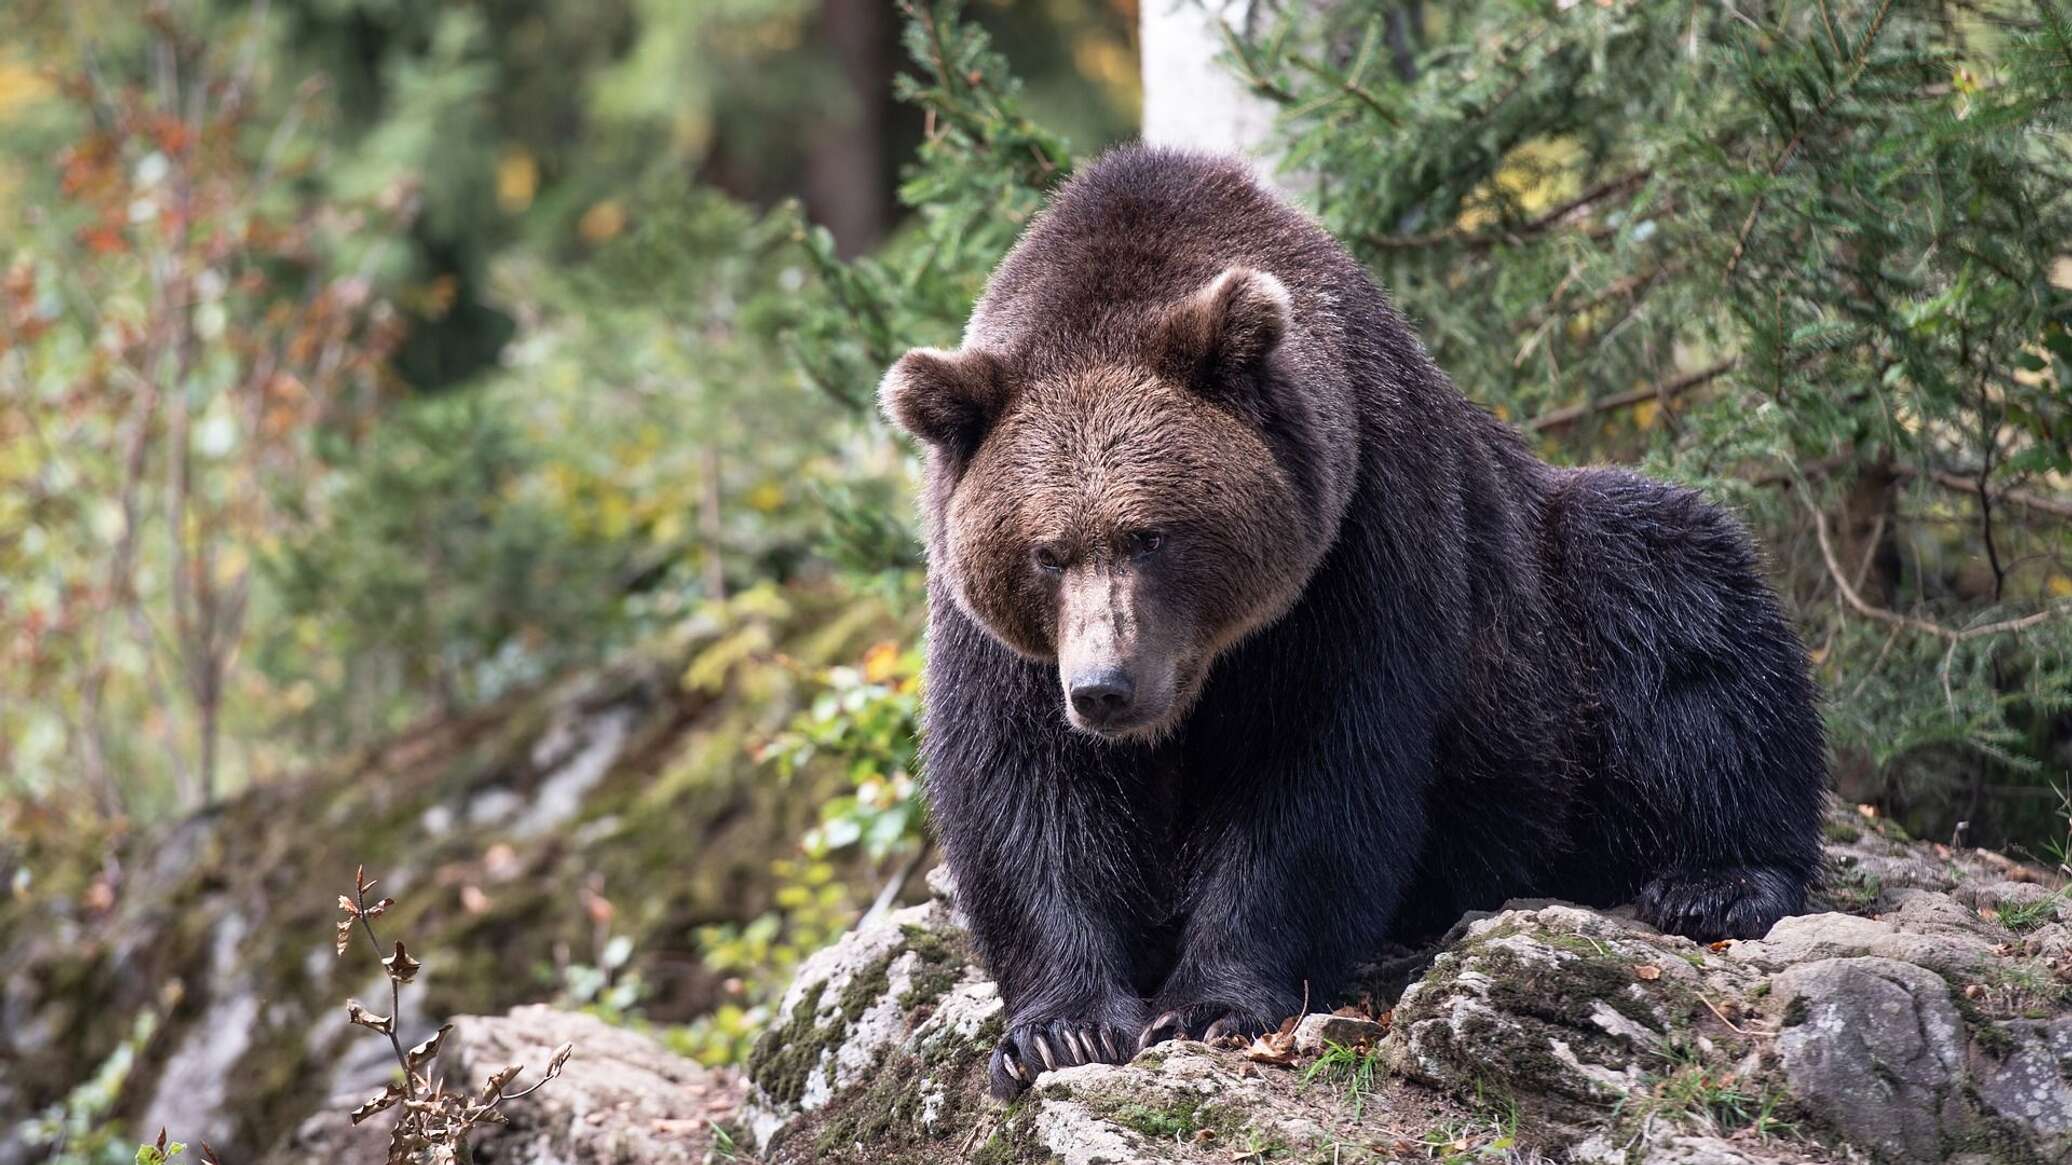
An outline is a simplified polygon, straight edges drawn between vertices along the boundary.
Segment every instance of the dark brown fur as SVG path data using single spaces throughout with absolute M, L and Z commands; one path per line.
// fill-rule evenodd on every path
M 1385 298 L 1340 246 L 1229 161 L 1170 152 L 1123 149 L 1069 183 L 995 273 L 957 352 L 910 352 L 886 375 L 885 410 L 926 445 L 931 603 L 924 776 L 976 941 L 1010 1008 L 993 1084 L 1005 1096 L 1048 1065 L 1115 1059 L 1162 1037 L 1254 1033 L 1333 991 L 1360 956 L 1513 895 L 1550 894 L 1603 904 L 1639 896 L 1643 918 L 1696 937 L 1755 934 L 1798 905 L 1815 863 L 1824 760 L 1803 653 L 1735 523 L 1691 493 L 1614 470 L 1553 470 L 1451 386 Z

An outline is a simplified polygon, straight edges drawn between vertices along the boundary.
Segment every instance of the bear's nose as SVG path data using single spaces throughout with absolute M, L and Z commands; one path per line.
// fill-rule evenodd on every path
M 1119 668 L 1111 667 L 1087 671 L 1072 678 L 1069 693 L 1074 709 L 1087 721 L 1098 724 L 1113 720 L 1129 708 L 1134 694 L 1134 684 L 1128 674 Z

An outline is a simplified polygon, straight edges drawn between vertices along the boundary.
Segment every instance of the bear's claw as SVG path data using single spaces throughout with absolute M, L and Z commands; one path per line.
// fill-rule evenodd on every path
M 1169 1040 L 1199 1040 L 1206 1043 L 1219 1044 L 1231 1041 L 1248 1041 L 1273 1027 L 1272 1023 L 1246 1010 L 1217 1003 L 1200 1003 L 1165 1011 L 1144 1028 L 1137 1041 L 1139 1051 Z
M 1041 1021 L 1014 1025 L 1000 1042 L 991 1059 L 989 1075 L 993 1093 L 998 1099 L 1009 1099 L 1030 1085 L 1041 1072 L 1092 1063 L 1126 1064 L 1135 1051 L 1125 1030 L 1105 1024 L 1062 1021 Z

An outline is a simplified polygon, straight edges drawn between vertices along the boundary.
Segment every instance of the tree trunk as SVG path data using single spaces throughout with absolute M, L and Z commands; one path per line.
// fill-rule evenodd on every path
M 891 6 L 882 0 L 824 0 L 820 8 L 823 32 L 851 99 L 848 110 L 820 122 L 806 149 L 804 200 L 811 218 L 828 228 L 842 257 L 852 257 L 873 247 L 885 233 L 891 218 L 892 187 L 885 161 L 886 95 L 890 92 L 897 46 Z
M 1319 7 L 1319 0 L 1142 0 L 1140 11 L 1141 64 L 1144 100 L 1143 137 L 1147 143 L 1235 153 L 1250 157 L 1269 170 L 1275 159 L 1270 140 L 1278 109 L 1274 102 L 1252 91 L 1228 64 L 1226 30 L 1243 38 L 1271 25 L 1288 3 Z

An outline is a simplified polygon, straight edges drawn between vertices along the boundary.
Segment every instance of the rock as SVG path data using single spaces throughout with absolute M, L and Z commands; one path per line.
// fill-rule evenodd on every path
M 1773 970 L 1819 960 L 1871 956 L 1921 965 L 1942 973 L 1971 974 L 1995 960 L 1995 942 L 1985 931 L 1988 924 L 1944 895 L 1909 890 L 1898 912 L 1878 920 L 1833 912 L 1784 918 L 1760 941 L 1731 944 L 1731 956 Z
M 450 1086 L 473 1091 L 491 1074 L 516 1063 L 526 1067 L 511 1087 L 520 1090 L 537 1081 L 558 1046 L 569 1043 L 575 1050 L 560 1075 L 540 1089 L 503 1105 L 508 1124 L 484 1126 L 471 1143 L 478 1160 L 503 1165 L 675 1165 L 734 1150 L 724 1125 L 737 1111 L 743 1086 L 732 1072 L 712 1071 L 664 1049 L 650 1039 L 583 1014 L 530 1005 L 498 1017 L 459 1017 L 448 1039 L 439 1064 Z M 378 1119 L 353 1128 L 341 1108 L 305 1120 L 287 1148 L 273 1156 L 278 1165 L 383 1165 L 390 1121 Z
M 1508 911 L 1467 925 L 1396 1004 L 1393 1031 L 1384 1048 L 1392 1068 L 1439 1088 L 1461 1091 L 1491 1083 L 1527 1094 L 1550 1093 L 1575 1101 L 1616 1103 L 1647 1085 L 1647 1060 L 1667 1041 L 1702 1021 L 1700 997 L 1707 991 L 1729 998 L 1755 980 L 1752 972 L 1685 939 L 1662 936 L 1639 924 L 1563 904 L 1526 911 Z
M 1312 1056 L 1320 1055 L 1333 1046 L 1350 1049 L 1362 1049 L 1374 1047 L 1385 1037 L 1388 1029 L 1382 1025 L 1362 1018 L 1332 1014 L 1316 1013 L 1304 1016 L 1293 1031 L 1293 1041 L 1297 1054 Z
M 710 1070 L 667 1051 L 648 1038 L 582 1014 L 529 1005 L 501 1017 L 458 1018 L 442 1058 L 451 1079 L 477 1088 L 490 1074 L 515 1063 L 527 1066 L 516 1087 L 535 1081 L 557 1048 L 565 1043 L 575 1048 L 562 1073 L 540 1090 L 504 1106 L 509 1125 L 482 1135 L 476 1145 L 482 1158 L 519 1165 L 632 1165 L 699 1160 L 713 1145 L 716 1131 L 739 1108 L 743 1087 L 734 1073 Z
M 1971 1066 L 1980 1099 L 1993 1114 L 2024 1129 L 2040 1143 L 2057 1148 L 2059 1160 L 2072 1155 L 2072 1016 L 2063 1016 L 2047 1023 L 2029 1020 L 2010 1021 L 1999 1027 L 2008 1045 L 1993 1051 L 1976 1047 Z
M 1894 1161 L 1940 1161 L 1945 1140 L 1957 1140 L 1968 1132 L 1969 1115 L 1961 1099 L 1966 1031 L 1943 978 L 1926 968 L 1888 958 L 1856 957 L 1824 959 L 1788 967 L 1775 980 L 1774 993 L 1788 1024 L 1777 1039 L 1784 1077 L 1791 1093 L 1813 1113 L 1852 1142 Z
M 1331 1158 L 1334 1146 L 1358 1147 L 1362 1113 L 1384 1109 L 1433 1124 L 1473 1120 L 1463 1106 L 1375 1071 L 1314 1079 L 1193 1043 L 1162 1044 L 1125 1066 L 1090 1065 L 1043 1073 L 1024 1100 L 1006 1108 L 986 1096 L 986 1063 L 1004 1027 L 997 991 L 969 961 L 968 947 L 945 905 L 937 902 L 899 912 L 849 935 L 808 961 L 749 1063 L 750 1094 L 741 1118 L 766 1160 L 777 1162 L 930 1162 L 1059 1160 L 1070 1163 L 1164 1161 L 1228 1162 L 1250 1152 Z
M 1043 1074 L 1024 1098 L 1004 1107 L 985 1096 L 985 1064 L 1004 1021 L 996 992 L 970 958 L 953 910 L 938 900 L 856 931 L 808 962 L 752 1061 L 744 1121 L 767 1160 L 779 1162 L 1226 1162 L 1241 1160 L 1493 1159 L 1643 1165 L 1782 1165 L 1786 1162 L 2050 1162 L 2072 1156 L 2072 933 L 2038 906 L 2055 893 L 2001 858 L 1908 843 L 1852 823 L 1830 853 L 1839 871 L 1877 869 L 1876 885 L 1855 883 L 1859 907 L 1784 920 L 1760 941 L 1704 945 L 1659 933 L 1621 912 L 1532 900 L 1466 919 L 1431 950 L 1393 952 L 1364 973 L 1360 986 L 1393 1010 L 1387 1026 L 1329 1014 L 1307 1015 L 1295 1027 L 1296 1064 L 1287 1068 L 1195 1043 L 1161 1044 L 1126 1065 L 1091 1065 Z M 2002 904 L 2027 905 L 2019 932 L 1995 920 Z

